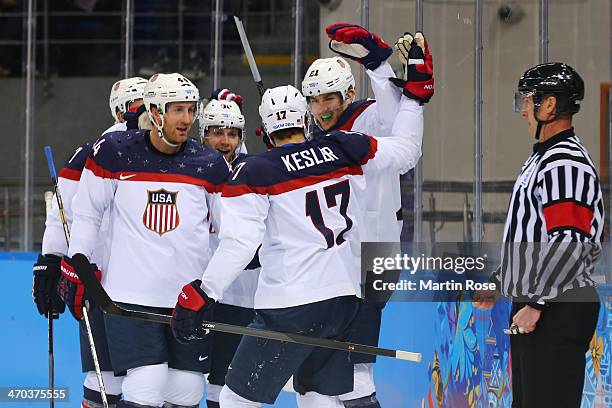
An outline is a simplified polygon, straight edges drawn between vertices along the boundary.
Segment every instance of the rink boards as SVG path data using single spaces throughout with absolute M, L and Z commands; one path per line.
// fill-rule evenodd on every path
M 382 358 L 378 360 L 376 375 L 379 399 L 385 408 L 424 407 L 509 407 L 511 391 L 508 336 L 502 333 L 508 322 L 508 303 L 498 303 L 492 312 L 475 311 L 469 302 L 442 303 L 438 302 L 420 303 L 392 302 L 385 307 L 380 346 L 423 353 L 423 362 L 419 364 Z M 0 253 L 0 272 L 3 278 L 2 296 L 0 302 L 0 358 L 2 369 L 0 373 L 0 387 L 45 387 L 48 381 L 47 322 L 37 313 L 31 298 L 31 267 L 35 260 L 34 253 Z M 596 333 L 587 357 L 587 363 L 583 407 L 612 407 L 612 287 L 602 285 L 599 289 L 602 300 L 602 307 Z M 55 386 L 68 388 L 71 402 L 57 406 L 77 406 L 82 391 L 77 324 L 67 311 L 54 325 L 55 343 Z M 295 407 L 293 394 L 283 392 L 274 406 Z M 26 407 L 27 403 L 3 403 L 3 407 Z

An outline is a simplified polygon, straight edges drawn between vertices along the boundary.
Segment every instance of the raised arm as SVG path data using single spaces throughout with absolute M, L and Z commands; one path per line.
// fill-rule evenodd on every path
M 372 143 L 375 151 L 370 160 L 364 165 L 364 172 L 375 172 L 390 168 L 399 173 L 403 173 L 416 166 L 421 155 L 421 151 L 423 134 L 423 108 L 415 101 L 403 96 L 401 96 L 400 107 L 392 126 L 391 134 L 387 137 L 377 138 L 372 138 Z
M 390 134 L 394 120 L 399 110 L 400 103 L 402 92 L 399 88 L 389 81 L 389 78 L 395 77 L 395 73 L 389 63 L 385 61 L 377 68 L 373 70 L 365 70 L 369 78 L 376 102 L 362 114 L 372 115 L 366 119 L 367 128 L 365 133 L 378 137 L 384 137 Z

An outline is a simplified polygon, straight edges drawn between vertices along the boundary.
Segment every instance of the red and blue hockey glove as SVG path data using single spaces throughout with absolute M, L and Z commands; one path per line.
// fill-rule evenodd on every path
M 404 95 L 423 104 L 428 102 L 434 93 L 433 63 L 426 39 L 421 32 L 417 32 L 414 37 L 409 33 L 405 33 L 404 36 L 400 37 L 395 45 L 398 51 L 398 56 L 404 65 L 405 69 L 404 79 L 390 78 L 391 82 L 403 90 Z
M 57 292 L 59 296 L 65 303 L 72 314 L 77 320 L 81 320 L 83 317 L 83 307 L 85 304 L 85 300 L 89 300 L 83 284 L 76 273 L 69 257 L 64 257 L 61 261 L 60 269 L 61 273 L 57 286 Z M 95 274 L 100 281 L 102 273 L 95 264 L 90 264 L 91 269 Z
M 37 261 L 33 267 L 33 277 L 32 296 L 39 313 L 48 317 L 49 311 L 53 315 L 62 314 L 65 310 L 65 305 L 61 298 L 57 295 L 56 288 L 60 275 L 60 267 L 61 257 L 54 255 L 45 255 L 39 254 Z
M 184 286 L 178 297 L 178 301 L 173 311 L 171 322 L 171 326 L 174 337 L 181 343 L 186 343 L 192 340 L 203 339 L 208 332 L 202 328 L 202 321 L 211 320 L 212 310 L 214 302 L 201 288 L 201 280 L 195 280 Z
M 338 23 L 326 27 L 326 33 L 330 39 L 329 48 L 333 51 L 341 55 L 354 60 L 365 66 L 366 69 L 373 70 L 379 67 L 381 63 L 387 59 L 392 54 L 393 50 L 377 35 L 370 32 L 358 25 L 343 23 Z
M 146 112 L 146 105 L 142 105 L 137 108 L 131 108 L 124 114 L 124 118 L 126 122 L 127 130 L 138 129 L 138 121 L 140 116 Z

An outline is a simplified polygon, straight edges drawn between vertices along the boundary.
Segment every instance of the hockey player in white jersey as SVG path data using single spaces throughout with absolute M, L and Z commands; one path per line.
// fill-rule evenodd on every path
M 107 266 L 100 276 L 102 284 L 113 299 L 138 309 L 168 314 L 184 281 L 200 276 L 208 262 L 209 211 L 215 211 L 211 203 L 230 173 L 222 154 L 188 138 L 197 111 L 198 89 L 181 74 L 159 74 L 153 76 L 146 85 L 144 98 L 151 129 L 108 133 L 97 141 L 85 165 L 77 193 L 73 201 L 74 217 L 69 256 L 80 253 L 90 258 L 98 238 L 98 232 L 104 212 L 110 211 L 109 240 L 111 244 Z M 204 374 L 208 369 L 207 340 L 187 346 L 175 342 L 168 326 L 105 315 L 110 356 L 115 373 L 127 372 L 122 388 L 123 398 L 116 407 L 197 407 L 203 395 Z M 81 286 L 70 264 L 70 258 L 62 262 L 62 274 Z
M 42 250 L 34 267 L 34 285 L 33 290 L 34 298 L 40 313 L 46 315 L 48 311 L 49 299 L 53 299 L 53 312 L 62 313 L 66 305 L 56 292 L 57 283 L 60 278 L 60 260 L 67 252 L 67 246 L 57 204 L 54 196 L 51 210 L 48 214 L 42 245 Z M 130 111 L 135 111 L 142 104 L 144 86 L 147 81 L 142 78 L 135 77 L 117 81 L 111 88 L 109 104 L 116 123 L 103 133 L 118 130 L 126 130 L 126 117 Z M 113 408 L 120 397 L 122 376 L 114 376 L 110 360 L 102 315 L 100 308 L 92 307 L 89 313 L 89 318 L 109 404 Z M 62 196 L 66 220 L 70 228 L 72 220 L 72 203 L 86 159 L 91 152 L 93 143 L 88 142 L 78 147 L 60 171 L 58 179 L 58 188 Z M 82 370 L 86 373 L 83 389 L 82 407 L 90 408 L 102 406 L 102 399 L 88 342 L 85 324 L 80 322 L 79 327 Z M 92 255 L 92 261 L 104 269 L 106 258 L 104 240 L 101 241 Z M 76 312 L 76 318 L 80 321 L 83 309 L 73 304 L 69 309 Z M 105 237 L 108 224 L 104 223 L 99 236 Z
M 214 92 L 210 100 L 200 114 L 200 124 L 203 143 L 221 152 L 232 167 L 238 165 L 246 158 L 246 154 L 240 152 L 245 140 L 245 119 L 241 112 L 241 107 L 236 101 L 242 103 L 242 97 L 225 89 L 218 92 Z M 253 302 L 260 268 L 259 260 L 257 254 L 244 271 L 226 290 L 223 297 L 215 307 L 214 317 L 216 322 L 243 326 L 247 326 L 254 318 Z M 218 408 L 220 391 L 225 383 L 225 378 L 228 367 L 237 349 L 242 336 L 218 332 L 212 332 L 212 346 L 210 354 L 211 365 L 206 392 L 208 408 Z M 218 231 L 211 231 L 211 254 L 218 247 Z
M 402 96 L 390 137 L 378 139 L 354 132 L 333 131 L 323 138 L 305 141 L 307 103 L 300 92 L 290 85 L 267 90 L 263 97 L 260 112 L 265 128 L 276 147 L 261 154 L 250 156 L 235 167 L 223 190 L 219 205 L 221 219 L 220 244 L 202 278 L 184 286 L 173 313 L 172 326 L 175 338 L 185 341 L 201 336 L 201 320 L 210 320 L 215 300 L 222 299 L 226 289 L 250 261 L 261 243 L 259 255 L 262 266 L 255 297 L 256 315 L 251 327 L 344 340 L 360 307 L 360 227 L 363 221 L 366 190 L 364 174 L 394 167 L 398 172 L 415 165 L 421 154 L 422 128 L 409 129 L 406 124 L 417 120 L 423 111 L 419 103 Z M 296 382 L 308 385 L 312 390 L 325 395 L 340 395 L 353 389 L 352 380 L 336 374 L 353 368 L 346 352 L 315 348 L 308 346 L 243 337 L 229 370 L 220 397 L 220 405 L 230 407 L 255 407 L 273 403 L 288 379 L 293 375 Z
M 348 63 L 341 56 L 317 60 L 309 67 L 302 83 L 302 89 L 309 102 L 309 107 L 316 124 L 313 137 L 319 137 L 331 130 L 352 130 L 380 137 L 386 136 L 396 116 L 402 91 L 408 97 L 422 104 L 428 102 L 433 93 L 433 68 L 429 51 L 422 33 L 417 33 L 415 37 L 407 33 L 399 39 L 396 45 L 407 76 L 404 80 L 396 78 L 391 66 L 385 61 L 393 51 L 378 36 L 357 25 L 339 23 L 327 27 L 330 49 L 365 66 L 376 100 L 370 99 L 355 101 L 355 81 Z M 401 214 L 400 173 L 394 168 L 386 171 L 366 174 L 368 193 L 366 200 L 365 222 L 362 228 L 362 242 L 399 242 L 402 227 Z M 375 407 L 378 403 L 376 399 L 373 367 L 376 356 L 364 355 L 351 356 L 355 364 L 353 392 L 338 397 L 345 406 L 358 406 L 363 402 Z M 370 302 L 365 300 L 357 319 L 363 324 L 361 328 L 357 323 L 351 341 L 371 345 L 378 344 L 384 302 Z M 303 400 L 317 400 L 321 406 L 336 406 L 335 402 L 310 392 L 309 388 L 298 385 L 298 405 L 302 405 Z M 406 124 L 407 127 L 422 128 L 423 120 L 421 116 Z M 370 293 L 366 286 L 366 294 Z
M 143 104 L 142 94 L 147 81 L 146 79 L 139 77 L 135 77 L 117 81 L 112 87 L 109 101 L 109 105 L 112 115 L 115 120 L 115 124 L 107 129 L 104 133 L 115 131 L 123 131 L 127 130 L 127 124 L 130 112 L 135 113 Z
M 240 154 L 241 147 L 245 142 L 245 120 L 240 107 L 235 101 L 222 99 L 223 95 L 217 98 L 211 98 L 201 111 L 200 114 L 201 142 L 217 150 L 222 153 L 230 165 L 237 159 Z
M 388 135 L 396 116 L 402 91 L 408 97 L 416 100 L 422 104 L 427 103 L 433 94 L 433 67 L 430 53 L 422 33 L 417 33 L 415 43 L 412 35 L 407 33 L 399 39 L 397 45 L 400 58 L 406 68 L 408 60 L 412 58 L 409 75 L 406 80 L 399 79 L 387 80 L 396 76 L 386 59 L 392 54 L 392 49 L 377 36 L 356 25 L 337 23 L 326 28 L 330 41 L 330 49 L 363 65 L 370 80 L 375 98 L 355 101 L 355 81 L 349 65 L 342 57 L 336 57 L 316 60 L 308 69 L 302 83 L 302 91 L 307 100 L 316 125 L 313 130 L 313 137 L 318 137 L 332 130 L 351 130 L 381 137 Z M 376 187 L 376 191 L 368 197 L 368 222 L 363 240 L 370 242 L 395 242 L 399 240 L 402 225 L 398 222 L 401 212 L 399 173 L 381 175 L 376 179 L 370 178 L 371 185 Z M 407 124 L 418 128 L 422 123 Z M 414 57 L 407 56 L 410 51 Z

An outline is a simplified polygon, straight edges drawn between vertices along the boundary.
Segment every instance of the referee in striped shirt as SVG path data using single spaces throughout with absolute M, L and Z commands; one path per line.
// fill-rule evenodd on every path
M 516 335 L 511 336 L 513 408 L 580 407 L 584 380 L 585 356 L 596 326 L 600 305 L 591 274 L 601 251 L 600 243 L 603 230 L 604 214 L 602 195 L 596 169 L 586 149 L 574 132 L 571 119 L 579 110 L 584 94 L 584 81 L 574 69 L 564 63 L 547 63 L 538 65 L 526 71 L 519 81 L 515 107 L 528 122 L 530 134 L 537 139 L 532 154 L 525 163 L 514 186 L 504 231 L 502 264 L 492 278 L 503 295 L 512 299 L 511 328 Z M 476 297 L 474 306 L 485 309 L 493 307 L 494 298 Z

